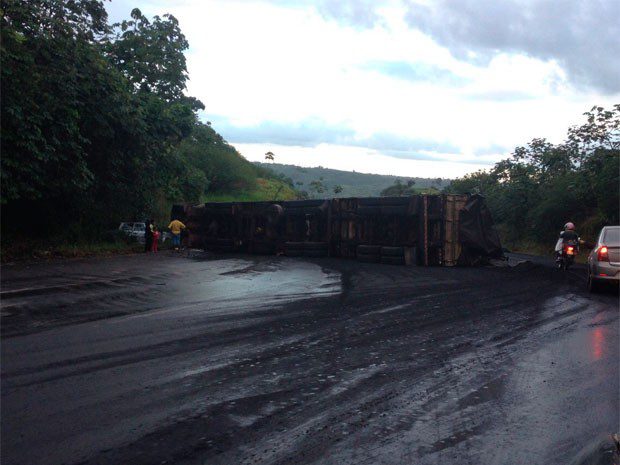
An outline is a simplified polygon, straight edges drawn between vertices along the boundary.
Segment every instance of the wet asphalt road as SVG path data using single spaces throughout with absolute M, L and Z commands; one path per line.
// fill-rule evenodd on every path
M 2 267 L 2 381 L 1 456 L 3 464 L 473 464 L 530 464 L 565 463 L 603 434 L 619 430 L 619 318 L 617 293 L 588 296 L 580 270 L 567 274 L 542 266 L 462 269 L 399 267 L 329 259 L 310 261 L 280 257 L 226 257 L 218 259 L 164 254 L 56 262 Z

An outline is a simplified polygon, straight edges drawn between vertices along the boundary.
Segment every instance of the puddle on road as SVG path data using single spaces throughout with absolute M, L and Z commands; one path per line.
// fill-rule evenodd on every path
M 200 269 L 186 269 L 182 279 L 169 280 L 165 293 L 159 295 L 158 308 L 112 320 L 112 323 L 123 323 L 130 319 L 147 319 L 157 326 L 161 324 L 158 320 L 172 318 L 180 321 L 183 317 L 186 324 L 194 318 L 229 316 L 279 307 L 294 302 L 337 295 L 342 292 L 341 273 L 314 264 L 296 260 L 279 257 L 261 262 L 239 259 L 215 260 L 208 262 L 209 266 L 205 268 L 202 261 Z
M 258 308 L 308 299 L 332 296 L 341 292 L 341 273 L 326 269 L 315 264 L 296 260 L 280 259 L 254 264 L 245 260 L 236 259 L 213 262 L 217 267 L 198 276 L 199 280 L 186 291 L 185 297 L 191 300 L 208 302 L 210 307 L 225 308 L 233 307 L 242 308 Z

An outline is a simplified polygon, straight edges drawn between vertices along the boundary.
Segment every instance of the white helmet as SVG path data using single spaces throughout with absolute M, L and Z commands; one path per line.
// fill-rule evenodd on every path
M 564 225 L 564 229 L 567 230 L 575 231 L 575 226 L 572 222 L 568 222 Z

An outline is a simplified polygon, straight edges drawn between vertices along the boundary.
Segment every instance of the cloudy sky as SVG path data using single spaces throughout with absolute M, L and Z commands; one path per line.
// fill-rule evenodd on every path
M 620 0 L 395 0 L 391 1 L 357 0 L 113 0 L 107 7 L 113 22 L 127 18 L 135 6 L 148 16 L 170 13 L 176 17 L 191 45 L 187 57 L 190 80 L 187 92 L 207 105 L 203 117 L 249 160 L 263 160 L 266 151 L 273 151 L 277 162 L 407 176 L 454 177 L 489 166 L 536 136 L 558 143 L 564 139 L 568 127 L 582 122 L 582 113 L 595 105 L 609 106 L 620 101 Z

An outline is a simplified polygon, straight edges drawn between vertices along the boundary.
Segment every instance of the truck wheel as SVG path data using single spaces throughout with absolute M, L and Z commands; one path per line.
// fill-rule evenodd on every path
M 404 251 L 403 247 L 381 247 L 381 255 L 384 257 L 404 257 Z
M 380 255 L 374 254 L 367 254 L 357 252 L 357 260 L 362 262 L 373 263 L 378 263 L 380 260 Z
M 328 246 L 327 242 L 304 242 L 303 245 L 304 250 L 307 251 L 315 250 L 326 251 Z
M 357 248 L 357 254 L 370 255 L 380 255 L 381 251 L 381 246 L 365 245 L 358 245 Z
M 386 264 L 399 265 L 403 265 L 405 264 L 405 260 L 404 256 L 399 257 L 395 256 L 382 256 L 381 259 L 381 263 Z

